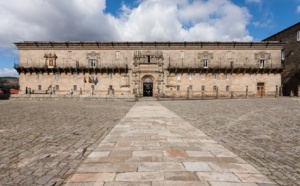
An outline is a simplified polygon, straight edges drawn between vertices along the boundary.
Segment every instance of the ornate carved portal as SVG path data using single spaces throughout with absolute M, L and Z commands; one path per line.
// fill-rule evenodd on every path
M 161 51 L 153 51 L 148 50 L 146 51 L 135 51 L 134 54 L 133 75 L 134 89 L 135 87 L 138 96 L 154 96 L 161 92 L 163 85 L 162 87 L 164 77 L 163 62 L 164 58 L 163 57 L 163 52 Z M 152 82 L 149 81 L 152 80 Z

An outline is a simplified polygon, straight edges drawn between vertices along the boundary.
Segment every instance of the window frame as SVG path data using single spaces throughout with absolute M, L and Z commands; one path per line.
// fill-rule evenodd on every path
M 73 91 L 77 91 L 77 85 L 73 85 Z
M 60 75 L 57 71 L 55 74 L 55 79 L 59 79 Z
M 297 41 L 300 41 L 300 30 L 298 30 L 297 33 Z
M 205 85 L 202 85 L 201 87 L 201 91 L 205 91 Z
M 228 85 L 226 85 L 226 92 L 230 92 L 230 86 Z
M 38 85 L 38 90 L 42 90 L 42 85 Z
M 217 75 L 218 77 L 217 73 L 213 73 L 213 79 L 216 80 L 217 80 Z
M 193 73 L 189 73 L 189 80 L 193 80 Z
M 58 91 L 59 91 L 59 85 L 55 85 L 55 90 Z
M 259 62 L 259 68 L 264 68 L 265 64 L 265 59 L 260 59 Z
M 203 59 L 203 68 L 208 68 L 208 66 L 209 60 L 207 59 Z
M 95 68 L 96 66 L 96 59 L 95 58 L 91 58 L 90 60 L 90 64 L 91 68 Z
M 182 74 L 178 73 L 177 73 L 176 77 L 177 75 L 177 80 L 181 80 L 181 75 Z
M 201 73 L 201 80 L 205 80 L 206 74 L 205 73 Z
M 180 91 L 180 85 L 178 85 L 177 87 L 176 85 L 176 90 L 179 91 Z

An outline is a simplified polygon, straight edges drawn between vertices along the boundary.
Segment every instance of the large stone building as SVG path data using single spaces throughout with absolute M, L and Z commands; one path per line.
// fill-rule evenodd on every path
M 261 94 L 274 94 L 281 85 L 281 54 L 282 44 L 278 42 L 21 42 L 15 43 L 19 50 L 20 62 L 15 67 L 19 74 L 20 84 L 20 94 L 32 93 L 37 94 L 67 94 L 78 95 L 83 94 L 101 95 L 105 94 L 126 95 L 136 94 L 138 96 L 186 96 L 187 91 L 192 95 L 203 92 L 207 94 L 235 92 L 235 93 L 248 91 L 254 95 Z
M 299 97 L 300 87 L 300 22 L 279 32 L 265 39 L 264 41 L 277 41 L 282 42 L 284 43 L 282 51 L 282 61 L 285 67 L 284 71 L 282 73 L 282 77 L 283 91 L 284 95 L 298 95 Z

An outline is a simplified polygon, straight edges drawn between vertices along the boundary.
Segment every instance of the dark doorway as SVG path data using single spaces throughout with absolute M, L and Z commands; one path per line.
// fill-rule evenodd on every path
M 143 96 L 146 97 L 152 97 L 153 95 L 153 83 L 143 83 Z

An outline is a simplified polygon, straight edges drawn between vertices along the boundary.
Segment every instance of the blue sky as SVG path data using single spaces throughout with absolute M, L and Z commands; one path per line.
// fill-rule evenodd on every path
M 300 20 L 300 0 L 70 0 L 66 1 L 58 0 L 9 0 L 11 1 L 0 1 L 0 76 L 17 76 L 17 74 L 13 69 L 14 62 L 18 62 L 18 53 L 16 48 L 13 43 L 23 41 L 259 41 L 299 22 Z

